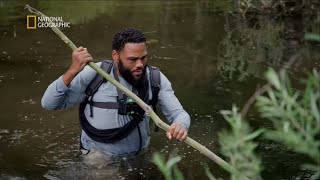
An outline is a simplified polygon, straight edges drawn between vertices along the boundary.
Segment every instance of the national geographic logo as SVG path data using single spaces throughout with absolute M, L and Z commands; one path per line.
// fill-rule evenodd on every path
M 27 15 L 27 29 L 36 29 L 37 20 L 35 15 Z
M 57 27 L 59 28 L 63 27 L 64 28 L 70 28 L 70 22 L 64 22 L 62 18 L 63 17 L 38 17 L 35 15 L 27 15 L 27 29 L 45 28 Z

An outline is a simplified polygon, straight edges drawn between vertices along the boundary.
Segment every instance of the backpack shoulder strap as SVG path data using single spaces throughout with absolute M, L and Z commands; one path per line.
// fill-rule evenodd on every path
M 100 74 L 96 73 L 96 74 L 87 87 L 85 91 L 85 95 L 86 93 L 87 97 L 89 97 L 96 93 L 98 89 L 101 85 L 102 83 L 107 82 Z M 100 68 L 101 67 L 106 73 L 110 74 L 111 70 L 113 66 L 113 61 L 111 60 L 106 60 L 102 61 Z
M 160 76 L 160 72 L 159 68 L 153 66 L 149 66 L 150 74 L 150 79 L 152 95 L 152 100 L 151 98 L 150 104 L 152 107 L 155 113 L 157 113 L 157 110 L 156 105 L 158 101 L 158 96 L 160 89 L 161 81 Z M 154 129 L 155 130 L 153 131 L 158 132 L 159 127 L 154 124 L 153 123 Z
M 157 108 L 155 108 L 158 101 L 158 96 L 160 89 L 161 81 L 160 76 L 160 72 L 159 68 L 153 66 L 149 66 L 150 68 L 149 67 L 150 73 L 150 81 L 151 85 L 152 97 L 150 104 L 152 105 L 155 110 Z

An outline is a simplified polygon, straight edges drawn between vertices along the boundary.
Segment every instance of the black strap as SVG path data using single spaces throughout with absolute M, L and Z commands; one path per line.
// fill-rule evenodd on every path
M 91 105 L 95 107 L 106 109 L 119 109 L 120 105 L 120 103 L 116 102 L 92 102 Z
M 137 116 L 137 115 L 133 116 L 132 120 L 127 123 L 123 126 L 118 128 L 108 129 L 98 129 L 92 126 L 88 121 L 84 113 L 83 113 L 88 102 L 88 98 L 86 98 L 81 104 L 80 102 L 79 114 L 81 127 L 90 138 L 98 142 L 105 143 L 111 143 L 116 142 L 128 136 L 138 125 L 143 119 L 141 116 Z
M 155 110 L 156 112 L 156 105 L 158 101 L 158 96 L 160 89 L 161 82 L 160 75 L 160 71 L 157 67 L 149 66 L 150 72 L 150 79 L 151 85 L 152 97 L 151 102 L 150 104 L 155 107 L 153 107 Z
M 101 75 L 97 73 L 91 81 L 85 91 L 85 93 L 87 97 L 90 97 L 90 99 L 88 102 L 90 106 L 90 117 L 93 117 L 93 110 L 92 106 L 93 100 L 92 102 L 94 94 L 97 92 L 102 83 L 106 82 L 106 80 Z M 100 68 L 101 67 L 105 72 L 109 74 L 110 73 L 113 66 L 113 61 L 109 60 L 106 60 L 102 61 Z
M 102 83 L 106 82 L 106 80 L 101 75 L 97 73 L 89 84 L 85 91 L 85 95 L 86 93 L 87 97 L 89 97 L 95 94 L 98 90 Z M 106 73 L 110 74 L 111 70 L 113 66 L 113 61 L 109 60 L 106 60 L 102 61 L 100 68 L 101 67 Z
M 125 100 L 127 96 L 118 88 L 115 89 L 117 89 L 118 97 L 117 98 L 118 102 Z M 115 67 L 114 66 L 113 71 L 114 77 L 116 81 L 120 82 L 119 79 L 117 71 L 117 68 Z
M 151 89 L 152 93 L 152 98 L 150 102 L 151 106 L 152 106 L 155 113 L 157 113 L 157 110 L 156 105 L 158 101 L 158 96 L 160 89 L 161 81 L 160 76 L 160 72 L 159 68 L 151 66 L 149 66 L 150 74 Z M 157 132 L 158 132 L 159 128 L 158 127 L 154 122 L 154 131 Z

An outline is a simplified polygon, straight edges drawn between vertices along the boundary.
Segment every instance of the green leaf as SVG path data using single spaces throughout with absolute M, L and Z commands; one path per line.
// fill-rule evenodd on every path
M 258 129 L 258 130 L 248 135 L 244 138 L 244 141 L 249 141 L 254 139 L 260 135 L 264 132 L 266 131 L 263 129 Z
M 165 160 L 164 156 L 158 153 L 154 153 L 153 155 L 152 162 L 157 165 L 157 166 L 164 176 L 166 180 L 170 180 L 172 179 L 171 174 L 171 173 L 170 169 L 166 168 L 165 164 Z
M 180 170 L 179 170 L 177 166 L 174 166 L 173 170 L 174 174 L 174 180 L 184 180 L 184 177 Z
M 317 41 L 320 42 L 320 35 L 319 34 L 309 33 L 305 33 L 304 39 L 305 38 L 307 40 Z
M 206 174 L 209 179 L 210 180 L 217 180 L 212 174 L 207 166 L 205 169 L 205 172 Z
M 179 156 L 175 156 L 177 157 L 173 157 L 168 160 L 166 164 L 166 167 L 169 169 L 171 169 L 174 165 L 180 161 L 181 161 L 182 158 Z
M 262 96 L 258 96 L 260 97 L 257 97 L 257 105 L 259 106 L 263 106 L 271 104 L 270 99 L 266 97 Z
M 269 69 L 266 73 L 266 77 L 269 82 L 277 89 L 280 90 L 281 86 L 279 78 L 277 74 L 273 69 Z
M 317 98 L 319 101 L 319 93 L 318 96 L 312 93 L 310 93 L 310 103 L 312 115 L 313 115 L 318 123 L 319 125 L 320 121 L 320 107 L 317 107 Z
M 277 105 L 278 103 L 277 99 L 272 89 L 268 90 L 267 92 L 271 100 L 274 105 Z

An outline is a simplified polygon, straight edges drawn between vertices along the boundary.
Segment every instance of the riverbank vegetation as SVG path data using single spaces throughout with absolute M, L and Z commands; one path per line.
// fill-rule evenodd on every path
M 231 110 L 219 111 L 230 126 L 230 129 L 219 132 L 220 152 L 231 165 L 241 172 L 239 173 L 230 173 L 230 180 L 243 179 L 244 175 L 252 179 L 263 179 L 263 159 L 257 148 L 261 141 L 269 141 L 284 149 L 288 152 L 293 152 L 302 157 L 303 161 L 298 162 L 303 173 L 299 178 L 314 180 L 320 178 L 320 73 L 317 62 L 320 62 L 320 56 L 316 49 L 320 36 L 320 17 L 317 9 L 320 5 L 319 1 L 305 0 L 290 1 L 252 0 L 224 1 L 214 0 L 205 6 L 215 6 L 214 10 L 225 13 L 226 24 L 225 28 L 226 34 L 219 47 L 220 52 L 217 56 L 219 73 L 227 79 L 236 79 L 240 81 L 244 81 L 253 76 L 264 81 L 265 85 L 255 91 L 242 110 L 238 110 L 239 105 L 233 105 Z M 179 174 L 179 178 L 183 179 L 177 169 L 179 158 L 169 159 L 168 164 L 158 153 L 154 158 L 156 164 L 167 177 Z M 249 111 L 254 112 L 255 116 L 266 121 L 267 126 L 250 126 L 251 122 L 247 120 L 246 115 Z M 304 68 L 304 72 L 298 77 L 291 77 L 297 68 Z M 209 169 L 205 167 L 205 171 L 209 179 L 216 179 Z

